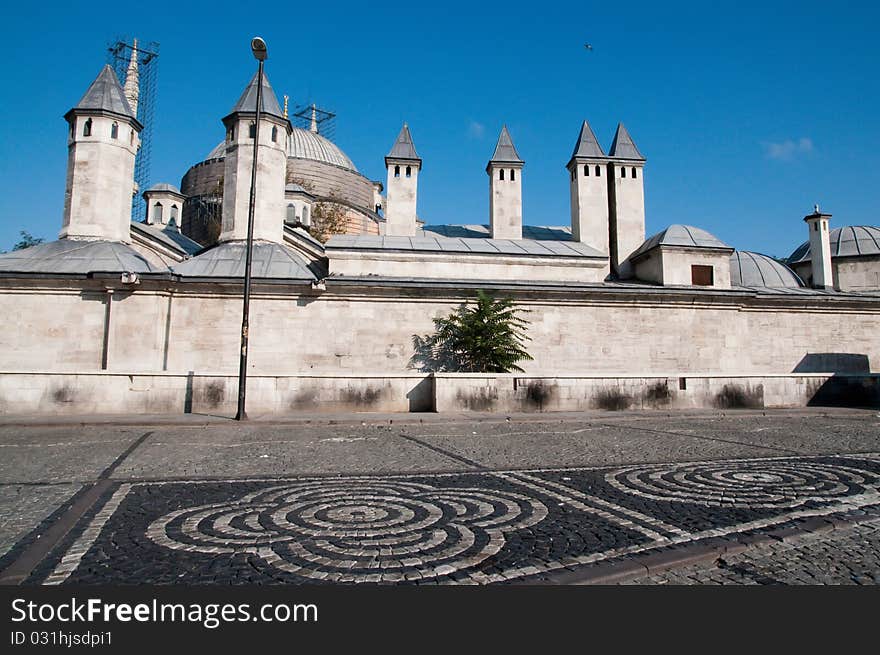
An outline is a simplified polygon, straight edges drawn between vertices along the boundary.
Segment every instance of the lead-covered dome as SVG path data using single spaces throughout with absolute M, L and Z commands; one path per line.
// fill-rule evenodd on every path
M 658 246 L 671 246 L 695 248 L 724 249 L 732 249 L 731 247 L 707 231 L 689 225 L 673 224 L 645 240 L 639 248 L 635 251 L 631 257 L 635 257 Z
M 872 226 L 845 226 L 831 230 L 829 237 L 832 259 L 842 257 L 875 256 L 880 255 L 880 228 Z M 810 261 L 811 257 L 810 244 L 808 240 L 799 246 L 791 255 L 788 260 L 789 265 Z
M 797 274 L 787 266 L 768 256 L 758 253 L 746 251 L 735 251 L 730 257 L 730 265 L 731 285 L 747 287 L 786 288 L 797 288 L 805 286 Z
M 347 155 L 333 142 L 318 133 L 305 129 L 294 127 L 288 142 L 288 157 L 306 159 L 334 165 L 357 173 L 357 168 Z M 221 142 L 207 155 L 206 160 L 221 159 L 225 158 L 225 142 Z

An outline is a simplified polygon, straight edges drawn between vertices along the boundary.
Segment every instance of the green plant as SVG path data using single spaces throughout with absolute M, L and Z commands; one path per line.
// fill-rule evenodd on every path
M 530 340 L 526 333 L 529 322 L 517 314 L 523 310 L 517 309 L 511 299 L 495 297 L 481 290 L 477 292 L 475 305 L 463 304 L 448 316 L 434 319 L 435 333 L 425 336 L 413 335 L 415 353 L 410 363 L 423 371 L 448 372 L 524 372 L 516 363 L 533 359 L 525 349 L 524 342 Z

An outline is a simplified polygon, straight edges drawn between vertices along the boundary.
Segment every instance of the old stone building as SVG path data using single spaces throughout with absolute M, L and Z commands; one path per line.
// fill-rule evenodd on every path
M 188 170 L 180 189 L 166 182 L 144 190 L 147 220 L 132 224 L 133 165 L 141 127 L 132 108 L 138 85 L 129 78 L 125 90 L 107 67 L 65 117 L 69 125 L 66 200 L 59 240 L 0 256 L 0 309 L 16 326 L 0 332 L 0 412 L 228 412 L 235 404 L 250 177 L 255 135 L 260 137 L 254 236 L 248 396 L 252 413 L 343 409 L 412 411 L 477 409 L 491 411 L 649 407 L 771 407 L 823 402 L 877 403 L 880 348 L 875 333 L 880 313 L 876 227 L 829 229 L 830 216 L 817 209 L 805 218 L 810 241 L 793 254 L 790 267 L 759 253 L 737 251 L 699 227 L 675 224 L 645 239 L 644 183 L 647 161 L 621 124 L 606 155 L 587 122 L 582 124 L 566 169 L 570 182 L 571 222 L 553 226 L 528 225 L 522 210 L 522 191 L 529 171 L 506 126 L 486 166 L 491 212 L 484 225 L 433 225 L 418 218 L 418 178 L 424 163 L 405 124 L 386 157 L 386 184 L 369 181 L 339 149 L 316 131 L 292 127 L 267 80 L 262 89 L 261 120 L 256 122 L 257 79 L 252 79 L 222 121 L 227 136 L 205 161 Z M 414 337 L 431 332 L 434 321 L 469 299 L 478 288 L 509 296 L 528 314 L 531 356 L 523 374 L 433 373 L 414 345 Z M 348 231 L 321 243 L 309 231 L 316 206 L 323 201 L 349 206 Z M 208 240 L 193 227 L 193 208 L 201 202 L 218 222 Z

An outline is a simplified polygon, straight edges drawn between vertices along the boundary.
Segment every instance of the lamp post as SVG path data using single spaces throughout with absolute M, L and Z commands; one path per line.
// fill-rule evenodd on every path
M 256 192 L 256 183 L 261 113 L 264 62 L 268 55 L 265 41 L 259 37 L 254 37 L 251 43 L 252 53 L 258 61 L 258 71 L 253 156 L 249 201 L 245 267 L 244 276 L 243 311 L 241 333 L 241 346 L 239 372 L 238 403 L 237 412 L 235 419 L 239 421 L 246 420 L 247 416 L 245 407 L 246 401 L 247 366 L 249 326 L 249 311 L 253 241 L 254 219 Z

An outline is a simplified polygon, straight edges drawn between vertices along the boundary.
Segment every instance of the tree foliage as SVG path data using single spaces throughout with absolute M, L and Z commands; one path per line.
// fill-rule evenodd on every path
M 346 211 L 342 206 L 330 200 L 328 201 L 320 201 L 314 204 L 311 214 L 311 223 L 308 229 L 310 234 L 324 244 L 333 234 L 344 234 L 346 229 L 347 221 Z
M 425 372 L 524 372 L 516 363 L 533 359 L 526 350 L 523 342 L 531 340 L 526 333 L 529 322 L 517 314 L 523 310 L 517 310 L 512 299 L 496 298 L 480 289 L 473 307 L 468 303 L 462 305 L 448 316 L 434 319 L 435 330 L 433 334 L 423 336 L 413 335 L 415 353 L 410 364 Z

